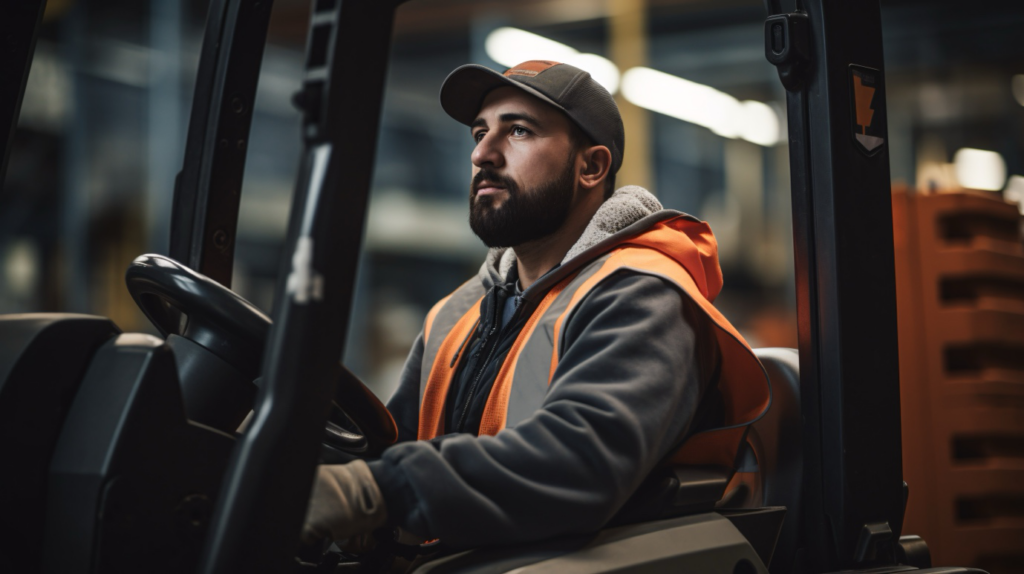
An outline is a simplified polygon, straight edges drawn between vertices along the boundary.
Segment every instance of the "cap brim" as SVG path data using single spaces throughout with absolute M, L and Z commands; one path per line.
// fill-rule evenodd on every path
M 484 66 L 473 64 L 467 64 L 457 68 L 449 74 L 442 85 L 440 92 L 440 103 L 445 112 L 455 120 L 466 125 L 471 125 L 476 118 L 487 94 L 496 88 L 510 86 L 521 90 L 565 112 L 564 108 L 539 91 L 527 85 L 511 79 Z

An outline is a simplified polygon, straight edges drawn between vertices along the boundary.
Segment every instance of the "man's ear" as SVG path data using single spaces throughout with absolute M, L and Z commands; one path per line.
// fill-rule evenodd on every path
M 579 176 L 579 182 L 581 187 L 588 190 L 599 187 L 603 187 L 603 183 L 609 174 L 612 158 L 609 150 L 606 146 L 600 145 L 585 148 L 582 153 L 582 157 L 584 164 Z

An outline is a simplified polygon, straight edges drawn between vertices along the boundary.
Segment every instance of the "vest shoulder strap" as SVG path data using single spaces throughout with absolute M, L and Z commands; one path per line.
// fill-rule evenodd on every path
M 476 327 L 480 318 L 480 303 L 481 297 L 467 310 L 446 335 L 434 357 L 421 402 L 417 436 L 418 440 L 427 440 L 443 434 L 443 425 L 444 407 L 449 387 L 455 372 L 458 356 L 464 343 Z M 425 326 L 425 340 L 429 327 Z M 428 314 L 428 323 L 433 321 Z M 431 313 L 437 314 L 432 309 Z M 438 306 L 443 306 L 443 302 Z
M 750 424 L 760 418 L 770 405 L 771 391 L 766 372 L 743 337 L 732 325 L 704 296 L 690 273 L 675 260 L 653 248 L 627 245 L 617 250 L 603 263 L 602 267 L 577 289 L 565 311 L 557 319 L 554 328 L 554 340 L 549 377 L 550 384 L 558 364 L 562 328 L 574 309 L 591 290 L 614 273 L 626 269 L 659 277 L 676 286 L 711 322 L 721 354 L 722 366 L 718 383 L 723 400 L 725 420 L 722 427 L 705 431 L 689 437 L 671 457 L 670 463 L 735 467 L 735 460 Z

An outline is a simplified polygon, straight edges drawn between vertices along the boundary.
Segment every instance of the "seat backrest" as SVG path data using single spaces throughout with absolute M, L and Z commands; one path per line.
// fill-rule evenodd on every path
M 769 409 L 762 418 L 753 424 L 748 439 L 756 457 L 759 471 L 762 500 L 761 506 L 785 506 L 788 510 L 770 567 L 772 574 L 788 573 L 792 571 L 796 551 L 800 542 L 800 519 L 802 480 L 802 446 L 800 428 L 800 392 L 798 355 L 796 349 L 780 348 L 755 349 L 755 353 L 767 371 L 772 389 L 772 402 Z
M 0 571 L 29 573 L 38 570 L 38 558 L 42 550 L 42 535 L 49 462 L 66 416 L 82 378 L 96 350 L 120 331 L 109 319 L 87 315 L 40 313 L 1 316 L 0 321 L 0 462 L 4 469 L 0 474 L 0 554 Z

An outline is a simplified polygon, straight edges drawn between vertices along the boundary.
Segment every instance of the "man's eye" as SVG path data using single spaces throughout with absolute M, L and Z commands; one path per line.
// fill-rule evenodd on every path
M 512 135 L 519 137 L 527 135 L 529 132 L 527 129 L 521 126 L 514 126 L 512 129 Z
M 479 143 L 482 139 L 486 132 L 480 131 L 473 134 L 473 138 L 474 142 Z

